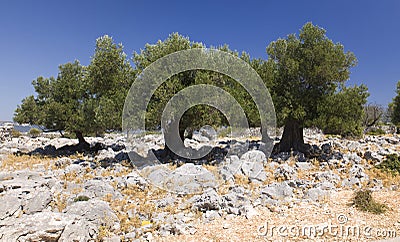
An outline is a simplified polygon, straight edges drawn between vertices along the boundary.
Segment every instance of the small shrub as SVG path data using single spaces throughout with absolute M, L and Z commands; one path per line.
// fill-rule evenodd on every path
M 377 202 L 373 199 L 371 190 L 360 190 L 356 192 L 351 205 L 355 205 L 356 208 L 362 211 L 369 212 L 375 214 L 379 214 L 383 213 L 387 210 L 387 206 L 383 204 Z
M 384 129 L 379 128 L 371 130 L 366 133 L 368 135 L 383 135 L 387 133 L 383 130 Z
M 30 137 L 31 136 L 33 138 L 34 138 L 38 137 L 41 133 L 41 131 L 39 129 L 35 128 L 31 128 L 28 133 Z
M 342 135 L 337 134 L 324 134 L 326 138 L 339 138 L 340 140 L 341 136 Z
M 74 202 L 87 201 L 90 199 L 89 197 L 82 195 L 79 196 L 74 199 Z
M 145 130 L 145 135 L 157 135 L 162 133 L 158 130 L 147 130 L 146 132 Z
M 383 161 L 383 162 L 376 166 L 377 168 L 387 172 L 393 173 L 391 174 L 396 175 L 400 174 L 400 157 L 396 154 L 390 154 L 386 156 L 386 160 Z
M 11 132 L 11 137 L 15 138 L 19 138 L 18 137 L 22 136 L 21 132 L 15 129 L 14 128 Z
M 221 129 L 218 133 L 218 138 L 222 138 L 231 136 L 232 129 L 229 125 L 229 127 Z

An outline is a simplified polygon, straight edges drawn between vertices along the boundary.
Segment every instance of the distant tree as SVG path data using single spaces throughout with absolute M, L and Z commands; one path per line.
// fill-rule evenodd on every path
M 83 148 L 88 148 L 89 144 L 84 140 L 84 135 L 95 134 L 100 134 L 105 131 L 112 129 L 116 130 L 121 129 L 121 119 L 124 99 L 134 78 L 134 72 L 123 50 L 123 46 L 114 43 L 112 38 L 106 35 L 97 39 L 95 53 L 88 67 L 83 66 L 77 61 L 59 66 L 59 72 L 57 78 L 52 77 L 48 78 L 40 77 L 33 81 L 33 85 L 37 94 L 36 99 L 32 96 L 25 98 L 15 112 L 14 120 L 18 122 L 25 122 L 33 124 L 41 125 L 50 130 L 67 131 L 75 134 L 79 141 L 79 145 Z
M 392 123 L 391 122 L 391 118 L 393 110 L 392 111 L 391 103 L 389 103 L 387 107 L 384 110 L 384 112 L 382 116 L 382 122 L 386 124 Z
M 393 99 L 393 100 L 388 106 L 388 113 L 390 117 L 391 122 L 397 127 L 397 133 L 400 133 L 400 80 L 397 84 L 396 93 L 397 94 Z
M 278 124 L 284 126 L 283 134 L 280 142 L 276 147 L 276 151 L 286 151 L 295 150 L 307 153 L 309 145 L 305 145 L 303 137 L 303 128 L 309 126 L 313 125 L 313 121 L 317 119 L 321 114 L 318 109 L 320 103 L 322 103 L 336 91 L 339 86 L 349 79 L 350 68 L 356 65 L 356 59 L 353 53 L 344 51 L 344 47 L 340 44 L 335 44 L 326 35 L 326 31 L 323 29 L 310 23 L 306 23 L 302 28 L 298 37 L 291 33 L 286 39 L 279 39 L 271 43 L 267 48 L 267 52 L 269 56 L 269 63 L 275 68 L 274 80 L 272 88 L 273 98 L 278 120 Z
M 383 107 L 382 106 L 375 103 L 369 103 L 371 104 L 367 104 L 364 109 L 364 114 L 365 112 L 363 124 L 366 130 L 367 129 L 379 123 L 382 119 L 385 111 Z
M 397 88 L 396 91 L 397 95 L 393 98 L 393 102 L 390 104 L 391 112 L 391 119 L 392 123 L 399 127 L 400 125 L 400 80 L 397 84 Z
M 32 83 L 37 94 L 36 99 L 31 96 L 23 100 L 21 106 L 18 107 L 15 112 L 14 121 L 40 125 L 46 129 L 52 131 L 61 131 L 66 130 L 74 133 L 76 129 L 78 138 L 81 134 L 78 128 L 77 130 L 75 125 L 82 123 L 82 117 L 80 113 L 84 98 L 84 93 L 83 80 L 85 73 L 85 69 L 77 60 L 73 63 L 69 63 L 59 66 L 59 73 L 57 78 L 51 77 L 49 78 L 39 77 L 35 80 Z M 34 106 L 34 110 L 30 108 Z
M 367 87 L 363 85 L 359 86 L 345 87 L 338 92 L 330 95 L 322 102 L 318 105 L 317 109 L 319 116 L 313 123 L 320 128 L 326 134 L 337 134 L 345 136 L 358 136 L 362 135 L 364 126 L 365 118 L 364 106 L 369 95 L 367 91 Z
M 15 110 L 16 115 L 14 117 L 14 121 L 21 124 L 32 124 L 36 122 L 37 122 L 38 118 L 37 106 L 36 105 L 35 99 L 33 95 L 32 95 L 23 99 L 21 105 L 18 105 L 16 111 Z

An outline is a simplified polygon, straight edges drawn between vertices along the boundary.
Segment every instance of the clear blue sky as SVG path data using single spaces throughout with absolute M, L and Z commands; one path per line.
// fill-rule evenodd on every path
M 245 50 L 253 57 L 267 58 L 265 49 L 270 42 L 291 33 L 297 33 L 304 23 L 310 21 L 326 29 L 328 37 L 343 44 L 346 50 L 354 52 L 359 61 L 358 66 L 353 68 L 349 85 L 363 83 L 367 85 L 371 95 L 368 101 L 386 105 L 391 101 L 395 94 L 395 86 L 400 77 L 400 1 L 395 0 L 369 1 L 344 1 L 340 0 L 322 1 L 318 0 L 290 1 L 157 1 L 42 1 L 0 0 L 0 120 L 11 120 L 15 109 L 22 98 L 35 93 L 30 83 L 39 76 L 56 76 L 58 65 L 78 59 L 82 64 L 87 65 L 93 52 L 96 38 L 105 34 L 112 36 L 116 42 L 124 43 L 125 51 L 131 58 L 133 51 L 138 51 L 147 43 L 153 43 L 160 39 L 164 39 L 173 31 L 189 36 L 193 41 L 200 41 L 208 45 L 218 45 L 226 43 L 233 49 L 240 51 Z

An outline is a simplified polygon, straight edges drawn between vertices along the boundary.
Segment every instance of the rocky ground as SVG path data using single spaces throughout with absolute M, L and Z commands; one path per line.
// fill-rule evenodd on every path
M 83 154 L 60 157 L 51 156 L 52 152 L 61 146 L 75 144 L 77 140 L 62 138 L 30 138 L 24 136 L 0 143 L 0 241 L 239 241 L 355 241 L 388 239 L 400 236 L 400 178 L 374 168 L 389 154 L 400 154 L 400 135 L 367 136 L 359 140 L 351 140 L 325 136 L 319 132 L 306 131 L 306 142 L 312 144 L 317 157 L 310 160 L 300 153 L 281 153 L 268 158 L 258 148 L 258 143 L 254 141 L 220 139 L 210 141 L 209 137 L 200 135 L 185 141 L 186 145 L 199 148 L 206 145 L 219 146 L 212 159 L 188 163 L 179 160 L 163 164 L 154 162 L 147 157 L 151 149 L 158 150 L 163 148 L 163 137 L 158 134 L 145 135 L 128 144 L 124 135 L 115 134 L 100 138 L 87 138 L 92 145 L 101 142 L 103 149 L 95 154 Z M 388 211 L 380 215 L 358 211 L 351 203 L 353 192 L 361 188 L 370 188 L 375 199 L 387 205 Z M 227 157 L 220 156 L 218 152 L 228 148 L 234 151 Z M 128 146 L 132 151 L 128 156 Z

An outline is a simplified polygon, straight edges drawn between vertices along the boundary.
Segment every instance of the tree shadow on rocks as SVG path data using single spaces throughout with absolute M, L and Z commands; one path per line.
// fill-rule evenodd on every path
M 222 147 L 216 147 L 204 146 L 197 150 L 190 148 L 192 152 L 200 152 L 203 150 L 211 150 L 205 156 L 198 158 L 187 158 L 191 156 L 189 154 L 183 157 L 173 152 L 168 149 L 159 149 L 155 150 L 153 149 L 148 151 L 148 157 L 153 155 L 149 152 L 153 152 L 155 158 L 160 162 L 164 164 L 167 163 L 171 163 L 179 166 L 186 163 L 192 163 L 196 165 L 214 165 L 219 163 L 223 161 L 228 152 L 226 147 L 220 148 Z
M 110 148 L 115 152 L 121 151 L 126 147 L 122 145 L 114 145 L 107 146 L 102 143 L 96 143 L 93 145 L 86 143 L 82 144 L 80 143 L 73 145 L 66 145 L 61 147 L 57 149 L 54 145 L 48 145 L 44 147 L 40 147 L 33 150 L 27 153 L 20 152 L 14 153 L 17 155 L 28 155 L 30 156 L 35 155 L 53 157 L 67 157 L 73 155 L 80 154 L 94 156 L 101 150 L 106 150 Z
M 249 141 L 243 142 L 235 140 L 230 140 L 228 141 L 220 141 L 217 146 L 212 147 L 210 146 L 204 146 L 197 150 L 191 148 L 189 153 L 200 152 L 203 150 L 210 150 L 205 156 L 198 158 L 187 158 L 191 156 L 190 155 L 183 157 L 173 152 L 168 149 L 149 150 L 149 153 L 152 152 L 159 161 L 164 164 L 169 163 L 180 166 L 186 163 L 192 163 L 196 165 L 217 165 L 224 161 L 227 155 L 235 155 L 239 157 L 250 150 L 261 150 L 264 148 L 262 143 L 259 141 Z
M 27 155 L 38 155 L 54 157 L 67 156 L 75 155 L 77 154 L 92 155 L 96 154 L 99 151 L 103 149 L 108 149 L 106 148 L 108 147 L 101 143 L 96 143 L 96 144 L 92 146 L 84 144 L 84 145 L 80 144 L 74 145 L 66 145 L 61 147 L 57 149 L 56 147 L 52 145 L 48 145 L 44 147 L 39 147 L 32 151 L 27 153 Z

